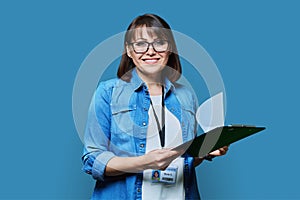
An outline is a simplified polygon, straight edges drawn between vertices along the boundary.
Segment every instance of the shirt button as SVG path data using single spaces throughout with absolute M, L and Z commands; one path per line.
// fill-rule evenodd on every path
M 140 144 L 140 147 L 143 148 L 144 148 L 144 144 Z
M 142 125 L 145 126 L 146 126 L 146 122 L 143 122 Z
M 139 188 L 138 187 L 137 192 L 141 192 L 141 189 Z

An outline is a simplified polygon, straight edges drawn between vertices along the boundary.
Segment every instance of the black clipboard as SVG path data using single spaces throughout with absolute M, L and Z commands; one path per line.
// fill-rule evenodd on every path
M 186 152 L 190 155 L 194 157 L 202 157 L 213 151 L 225 146 L 227 146 L 233 143 L 252 135 L 261 131 L 265 129 L 265 127 L 258 127 L 246 125 L 232 125 L 226 126 L 218 127 L 198 136 L 193 139 L 172 149 L 181 151 L 182 153 Z

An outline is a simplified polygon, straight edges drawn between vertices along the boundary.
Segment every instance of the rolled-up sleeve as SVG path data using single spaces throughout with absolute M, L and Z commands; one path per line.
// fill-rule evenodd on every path
M 110 159 L 114 157 L 115 156 L 112 152 L 106 151 L 107 152 L 102 152 L 102 153 L 98 155 L 94 161 L 92 169 L 92 174 L 93 178 L 97 179 L 98 180 L 104 181 L 104 174 L 106 165 Z
M 93 178 L 100 181 L 105 181 L 105 169 L 108 162 L 111 158 L 115 156 L 113 152 L 109 151 L 111 112 L 110 108 L 110 104 L 111 88 L 104 83 L 100 83 L 93 97 L 89 108 L 88 115 L 84 137 L 84 152 L 82 157 L 83 165 L 84 163 L 83 169 L 86 173 L 92 175 Z

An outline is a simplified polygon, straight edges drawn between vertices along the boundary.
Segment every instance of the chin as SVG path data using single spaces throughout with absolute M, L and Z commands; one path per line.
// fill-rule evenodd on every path
M 164 65 L 161 63 L 148 63 L 144 62 L 140 64 L 142 65 L 140 66 L 146 67 L 159 68 L 163 68 Z
M 161 72 L 163 69 L 164 68 L 160 65 L 144 65 L 140 68 L 140 72 L 141 70 L 144 74 L 153 75 L 154 75 Z

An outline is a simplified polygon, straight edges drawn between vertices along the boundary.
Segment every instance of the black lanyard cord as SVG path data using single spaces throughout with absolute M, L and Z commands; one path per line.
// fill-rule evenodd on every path
M 156 113 L 152 102 L 150 97 L 150 103 L 152 107 L 154 115 L 157 125 L 157 126 L 159 133 L 161 145 L 161 147 L 164 147 L 165 145 L 165 111 L 164 106 L 165 108 L 164 101 L 164 87 L 162 84 L 162 99 L 161 103 L 162 107 L 161 112 L 161 119 L 162 129 L 161 127 Z

